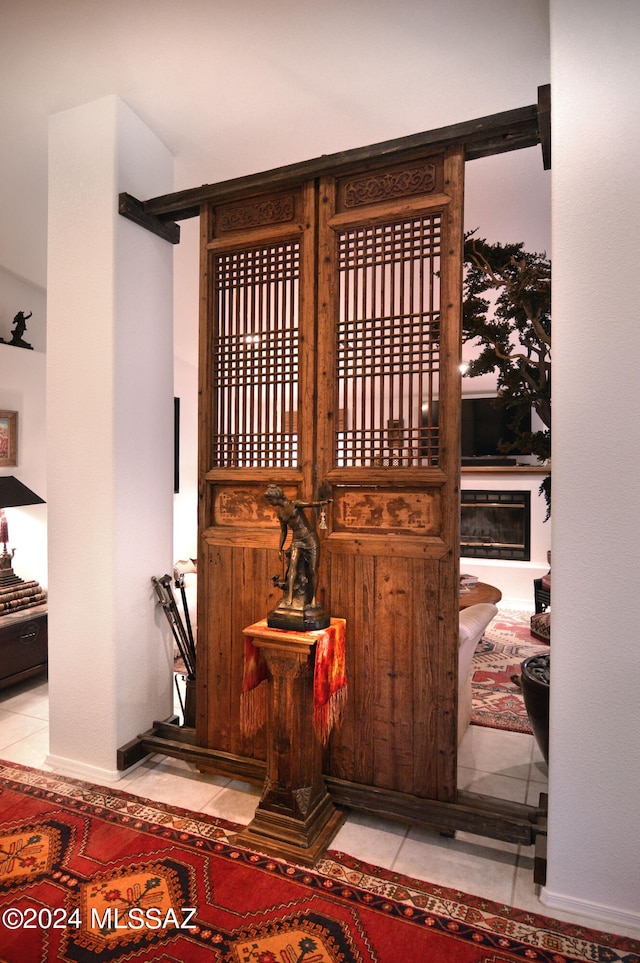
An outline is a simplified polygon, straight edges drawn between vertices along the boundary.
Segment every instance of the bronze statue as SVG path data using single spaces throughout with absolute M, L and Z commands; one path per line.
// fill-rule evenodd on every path
M 316 597 L 318 568 L 320 552 L 320 539 L 303 512 L 307 508 L 318 508 L 328 504 L 329 500 L 306 502 L 288 499 L 278 485 L 270 485 L 265 494 L 266 499 L 276 510 L 281 526 L 279 553 L 281 559 L 286 559 L 286 570 L 284 577 L 272 576 L 273 584 L 284 591 L 282 602 L 268 614 L 268 626 L 301 631 L 309 631 L 327 627 L 330 623 L 330 617 L 318 603 Z M 289 530 L 291 530 L 291 544 L 285 552 L 284 548 Z
M 25 341 L 23 337 L 26 331 L 26 321 L 33 316 L 31 311 L 27 314 L 21 311 L 14 317 L 13 323 L 14 327 L 11 340 L 7 343 L 1 337 L 0 342 L 33 350 L 32 345 Z

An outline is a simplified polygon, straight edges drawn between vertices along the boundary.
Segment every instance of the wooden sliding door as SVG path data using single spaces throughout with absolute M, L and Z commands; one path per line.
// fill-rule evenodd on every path
M 271 577 L 280 573 L 277 521 L 263 497 L 269 483 L 279 484 L 290 497 L 308 495 L 312 491 L 314 434 L 301 423 L 301 413 L 307 418 L 314 408 L 315 275 L 316 245 L 314 184 L 302 184 L 293 188 L 201 209 L 202 305 L 200 363 L 201 398 L 199 424 L 200 499 L 198 581 L 198 743 L 238 755 L 264 757 L 263 732 L 248 740 L 240 731 L 239 718 L 243 663 L 243 628 L 263 618 L 282 596 L 274 589 Z
M 349 695 L 344 725 L 333 733 L 324 764 L 327 774 L 361 785 L 396 790 L 426 798 L 452 800 L 456 791 L 456 682 L 458 619 L 458 553 L 459 383 L 463 162 L 461 148 L 426 156 L 415 153 L 391 165 L 380 160 L 264 194 L 213 203 L 202 209 L 202 313 L 201 366 L 198 740 L 201 745 L 238 756 L 264 756 L 263 734 L 249 740 L 240 732 L 239 713 L 243 657 L 242 628 L 266 615 L 280 597 L 271 580 L 279 573 L 278 524 L 263 496 L 268 483 L 280 484 L 292 498 L 332 498 L 322 539 L 320 598 L 332 615 L 347 619 Z
M 440 155 L 386 168 L 324 178 L 320 186 L 318 393 L 318 485 L 333 497 L 331 530 L 323 542 L 332 610 L 346 618 L 349 629 L 349 699 L 345 724 L 333 741 L 328 770 L 342 779 L 434 798 L 451 799 L 455 794 L 455 688 L 457 649 L 457 547 L 459 364 L 460 204 L 462 157 Z

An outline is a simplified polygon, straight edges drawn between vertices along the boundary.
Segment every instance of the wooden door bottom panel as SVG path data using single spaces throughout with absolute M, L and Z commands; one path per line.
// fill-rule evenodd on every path
M 332 532 L 323 542 L 323 546 L 328 552 L 338 555 L 366 555 L 388 557 L 426 559 L 442 559 L 447 553 L 448 549 L 444 540 L 438 537 L 422 536 L 411 536 L 388 533 L 373 535 L 355 532 Z
M 342 726 L 333 732 L 325 762 L 328 773 L 358 783 L 439 798 L 450 798 L 455 789 L 455 706 L 445 683 L 457 669 L 457 612 L 454 622 L 439 610 L 440 565 L 437 560 L 401 559 L 344 554 L 329 557 L 331 594 L 326 603 L 334 617 L 346 618 L 348 695 Z

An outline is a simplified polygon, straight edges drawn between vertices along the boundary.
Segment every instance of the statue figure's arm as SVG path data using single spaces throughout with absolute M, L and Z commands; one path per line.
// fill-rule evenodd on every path
M 287 536 L 287 523 L 281 519 L 280 522 L 281 531 L 281 535 L 279 545 L 279 552 L 281 556 Z
M 322 507 L 322 506 L 333 502 L 333 499 L 323 499 L 323 500 L 307 502 L 295 501 L 294 503 L 297 508 L 311 508 Z

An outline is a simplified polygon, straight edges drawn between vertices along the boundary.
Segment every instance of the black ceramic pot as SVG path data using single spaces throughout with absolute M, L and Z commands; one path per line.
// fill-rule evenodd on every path
M 549 732 L 549 702 L 550 680 L 550 653 L 546 653 L 539 655 L 531 656 L 522 662 L 520 683 L 525 705 L 534 736 L 547 764 L 548 764 Z

